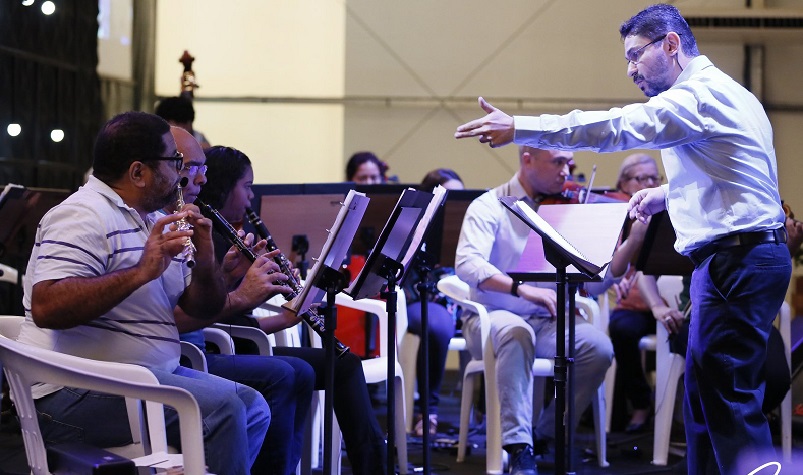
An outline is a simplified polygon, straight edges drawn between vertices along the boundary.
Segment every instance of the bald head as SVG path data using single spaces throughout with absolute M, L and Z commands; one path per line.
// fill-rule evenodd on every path
M 206 158 L 202 148 L 198 141 L 188 132 L 183 128 L 176 126 L 171 126 L 170 131 L 176 143 L 177 149 L 183 156 L 184 169 L 181 171 L 181 175 L 188 178 L 188 182 L 183 191 L 185 201 L 189 203 L 193 202 L 200 192 L 201 188 L 206 182 L 205 171 L 201 172 L 200 168 L 205 165 Z
M 203 150 L 198 142 L 191 134 L 181 127 L 175 126 L 171 126 L 170 131 L 174 138 L 179 152 L 184 153 L 184 162 L 191 161 L 200 157 L 204 157 Z M 205 158 L 201 158 L 201 160 L 205 160 Z

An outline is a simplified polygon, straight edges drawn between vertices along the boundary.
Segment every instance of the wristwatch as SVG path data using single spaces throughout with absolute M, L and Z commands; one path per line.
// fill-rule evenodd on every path
M 515 297 L 519 297 L 518 292 L 518 287 L 524 283 L 522 281 L 514 280 L 511 287 L 510 294 Z

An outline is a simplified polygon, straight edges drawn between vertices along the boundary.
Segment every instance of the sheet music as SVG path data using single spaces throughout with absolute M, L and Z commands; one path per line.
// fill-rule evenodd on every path
M 321 251 L 320 257 L 316 261 L 308 277 L 307 284 L 297 296 L 282 306 L 297 314 L 306 312 L 313 304 L 321 302 L 326 290 L 312 285 L 325 267 L 338 269 L 345 258 L 369 202 L 369 198 L 363 193 L 350 190 L 343 203 Z
M 435 214 L 443 203 L 447 193 L 447 189 L 439 185 L 432 191 L 433 197 L 426 209 L 419 223 L 413 236 L 413 240 L 404 257 L 401 262 L 403 263 L 406 270 L 415 254 L 419 249 L 425 234 Z
M 589 259 L 578 250 L 570 243 L 550 224 L 545 220 L 528 205 L 520 201 L 516 201 L 512 203 L 519 211 L 529 218 L 535 226 L 539 228 L 548 235 L 551 240 L 578 258 L 585 260 Z
M 433 206 L 434 194 L 409 188 L 403 191 L 381 234 L 374 248 L 369 255 L 363 268 L 345 292 L 356 300 L 374 296 L 380 292 L 387 282 L 387 278 L 380 274 L 380 270 L 386 259 L 391 259 L 402 265 L 405 271 L 409 266 L 413 256 L 418 249 L 428 226 L 437 209 L 437 204 Z M 439 192 L 439 204 L 443 199 L 443 192 Z M 426 212 L 432 213 L 426 218 Z M 398 280 L 404 279 L 402 274 Z
M 512 197 L 504 197 L 499 200 L 517 216 L 535 231 L 530 236 L 519 264 L 516 269 L 507 269 L 508 273 L 555 273 L 555 267 L 545 259 L 543 240 L 551 240 L 573 265 L 568 266 L 567 272 L 581 273 L 589 277 L 598 276 L 603 277 L 614 250 L 626 216 L 627 203 L 616 203 L 549 205 L 541 206 L 537 214 L 527 204 Z

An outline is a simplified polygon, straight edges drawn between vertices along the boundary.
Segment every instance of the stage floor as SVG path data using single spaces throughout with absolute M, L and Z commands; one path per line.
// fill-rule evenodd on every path
M 676 455 L 670 455 L 669 466 L 659 467 L 651 465 L 653 434 L 651 428 L 642 434 L 634 435 L 613 432 L 608 437 L 608 459 L 610 466 L 606 468 L 598 467 L 594 452 L 595 443 L 592 426 L 581 423 L 576 437 L 577 457 L 582 460 L 574 466 L 575 473 L 582 475 L 592 475 L 681 474 L 686 473 L 685 460 Z M 482 423 L 473 427 L 469 437 L 472 448 L 464 463 L 456 463 L 456 448 L 451 447 L 451 440 L 456 442 L 459 414 L 460 400 L 456 372 L 447 372 L 443 387 L 439 415 L 439 434 L 434 439 L 440 445 L 431 451 L 431 473 L 440 473 L 456 475 L 475 475 L 484 473 L 485 461 L 485 438 Z M 22 475 L 30 473 L 27 468 L 21 436 L 14 431 L 16 423 L 5 420 L 0 424 L 0 474 Z M 793 443 L 793 464 L 784 464 L 781 474 L 803 473 L 803 437 L 797 435 Z M 421 440 L 408 436 L 409 466 L 408 473 L 419 473 L 423 457 Z M 376 387 L 373 410 L 383 426 L 386 413 L 384 387 Z M 682 425 L 678 424 L 673 429 L 673 443 L 683 443 Z M 555 469 L 543 464 L 539 469 L 539 475 L 553 474 Z M 343 474 L 351 474 L 347 459 L 344 455 L 343 462 Z M 780 442 L 776 439 L 776 445 L 780 452 Z

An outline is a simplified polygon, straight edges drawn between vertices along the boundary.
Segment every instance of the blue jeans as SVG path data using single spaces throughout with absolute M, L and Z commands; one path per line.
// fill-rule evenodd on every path
M 248 474 L 259 452 L 270 422 L 270 411 L 263 397 L 251 388 L 213 375 L 178 366 L 174 373 L 152 370 L 161 384 L 184 388 L 194 396 L 200 408 L 203 420 L 206 463 L 210 471 L 219 475 L 232 474 Z M 131 440 L 124 398 L 81 389 L 63 388 L 36 401 L 41 431 L 47 444 L 79 441 L 100 447 L 110 447 L 131 444 Z M 173 409 L 165 407 L 168 444 L 180 448 L 178 417 Z
M 739 246 L 717 252 L 700 264 L 693 272 L 691 286 L 692 311 L 686 360 L 684 416 L 687 440 L 688 473 L 692 475 L 718 473 L 725 475 L 746 474 L 764 463 L 777 460 L 767 422 L 762 410 L 765 388 L 763 367 L 767 354 L 768 334 L 785 296 L 791 274 L 790 255 L 784 244 L 767 243 L 753 246 Z
M 427 302 L 428 308 L 429 344 L 428 350 L 429 362 L 424 361 L 423 354 L 423 348 L 419 346 L 416 374 L 419 389 L 424 387 L 424 365 L 428 365 L 429 373 L 429 394 L 425 397 L 421 396 L 418 403 L 420 412 L 423 413 L 422 404 L 428 403 L 428 414 L 437 414 L 441 384 L 443 378 L 450 340 L 455 335 L 455 321 L 453 315 L 444 306 L 434 302 Z M 413 334 L 421 336 L 422 332 L 421 323 L 421 301 L 407 305 L 408 325 L 408 331 Z
M 306 419 L 309 413 L 315 376 L 312 367 L 301 359 L 291 357 L 246 355 L 223 355 L 206 353 L 208 372 L 248 386 L 258 391 L 266 400 L 271 412 L 271 421 L 260 452 L 251 469 L 252 473 L 262 475 L 286 475 L 293 474 L 300 460 Z

